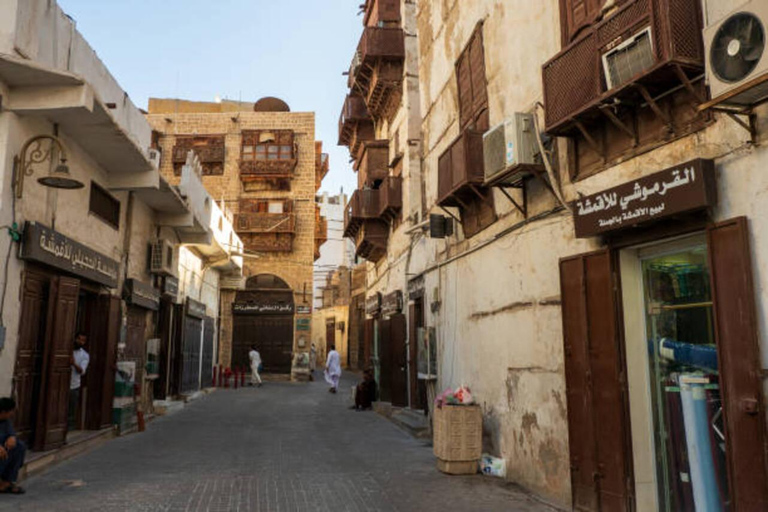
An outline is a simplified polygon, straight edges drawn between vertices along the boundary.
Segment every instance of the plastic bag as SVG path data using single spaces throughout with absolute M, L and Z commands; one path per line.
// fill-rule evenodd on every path
M 457 389 L 454 395 L 458 403 L 462 405 L 470 405 L 474 403 L 474 400 L 472 396 L 471 392 L 469 388 L 465 386 L 461 386 L 461 387 Z
M 504 478 L 506 475 L 506 463 L 505 459 L 497 458 L 487 454 L 483 454 L 481 458 L 480 467 L 481 473 L 485 475 Z

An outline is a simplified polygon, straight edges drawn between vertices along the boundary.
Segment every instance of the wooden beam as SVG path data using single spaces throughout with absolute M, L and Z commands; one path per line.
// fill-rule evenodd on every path
M 468 185 L 472 191 L 477 195 L 480 200 L 492 206 L 492 203 L 487 200 L 486 196 L 485 196 L 472 184 Z
M 458 218 L 454 215 L 448 210 L 444 207 L 440 206 L 440 209 L 444 212 L 450 217 L 454 219 L 458 224 L 461 224 L 461 222 L 459 218 Z
M 613 111 L 611 106 L 607 105 L 603 105 L 599 107 L 599 108 L 602 113 L 617 127 L 626 134 L 633 139 L 635 147 L 639 144 L 638 138 L 635 130 L 619 119 Z
M 679 64 L 675 64 L 673 68 L 678 77 L 688 91 L 695 100 L 697 104 L 697 107 L 704 102 L 698 91 L 694 87 L 692 83 Z
M 527 202 L 525 196 L 525 188 L 523 187 L 524 202 L 522 207 L 518 204 L 512 196 L 507 192 L 505 188 L 500 188 L 500 190 L 503 194 L 523 216 L 523 217 L 527 219 Z
M 640 92 L 646 102 L 650 107 L 656 115 L 667 127 L 670 132 L 674 132 L 672 122 L 668 114 L 663 111 L 656 101 L 650 94 L 646 88 L 640 83 L 633 84 Z
M 606 159 L 604 150 L 602 148 L 588 132 L 583 124 L 578 119 L 574 119 L 574 123 L 584 137 L 587 142 L 594 151 L 600 155 L 605 162 L 605 158 Z
M 722 104 L 728 104 L 729 100 L 751 89 L 768 81 L 768 74 L 763 74 L 757 78 L 738 87 L 708 102 L 703 104 L 698 107 L 701 112 Z M 751 107 L 758 106 L 756 105 L 751 105 Z M 765 102 L 760 102 L 760 104 L 765 103 Z

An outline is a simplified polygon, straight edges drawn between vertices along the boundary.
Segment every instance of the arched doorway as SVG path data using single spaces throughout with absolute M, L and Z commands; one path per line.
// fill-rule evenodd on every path
M 251 345 L 256 345 L 261 355 L 265 373 L 291 373 L 294 326 L 294 300 L 293 291 L 288 284 L 278 277 L 270 274 L 262 274 L 248 279 L 245 291 L 237 292 L 233 308 L 234 327 L 233 340 L 232 366 L 243 368 L 249 366 L 248 354 Z

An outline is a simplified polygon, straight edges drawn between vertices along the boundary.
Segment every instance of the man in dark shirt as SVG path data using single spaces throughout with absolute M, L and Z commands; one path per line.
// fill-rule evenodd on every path
M 24 489 L 15 483 L 18 477 L 19 471 L 23 467 L 26 451 L 26 446 L 17 437 L 11 421 L 16 408 L 16 402 L 11 398 L 0 398 L 0 494 L 24 494 Z

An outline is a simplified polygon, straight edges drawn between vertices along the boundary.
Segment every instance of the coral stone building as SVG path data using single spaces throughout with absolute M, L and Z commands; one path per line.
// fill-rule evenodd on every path
M 313 265 L 325 235 L 315 201 L 315 195 L 328 169 L 328 160 L 315 140 L 315 114 L 291 112 L 287 104 L 276 98 L 265 98 L 256 103 L 212 102 L 195 102 L 172 99 L 150 99 L 148 119 L 154 129 L 154 145 L 165 155 L 160 172 L 172 183 L 177 181 L 186 153 L 191 150 L 197 154 L 204 167 L 203 182 L 210 195 L 233 212 L 235 230 L 243 243 L 244 277 L 221 294 L 219 363 L 226 367 L 247 368 L 250 345 L 257 345 L 262 356 L 266 372 L 304 374 L 308 360 L 304 355 L 310 347 L 313 282 Z

